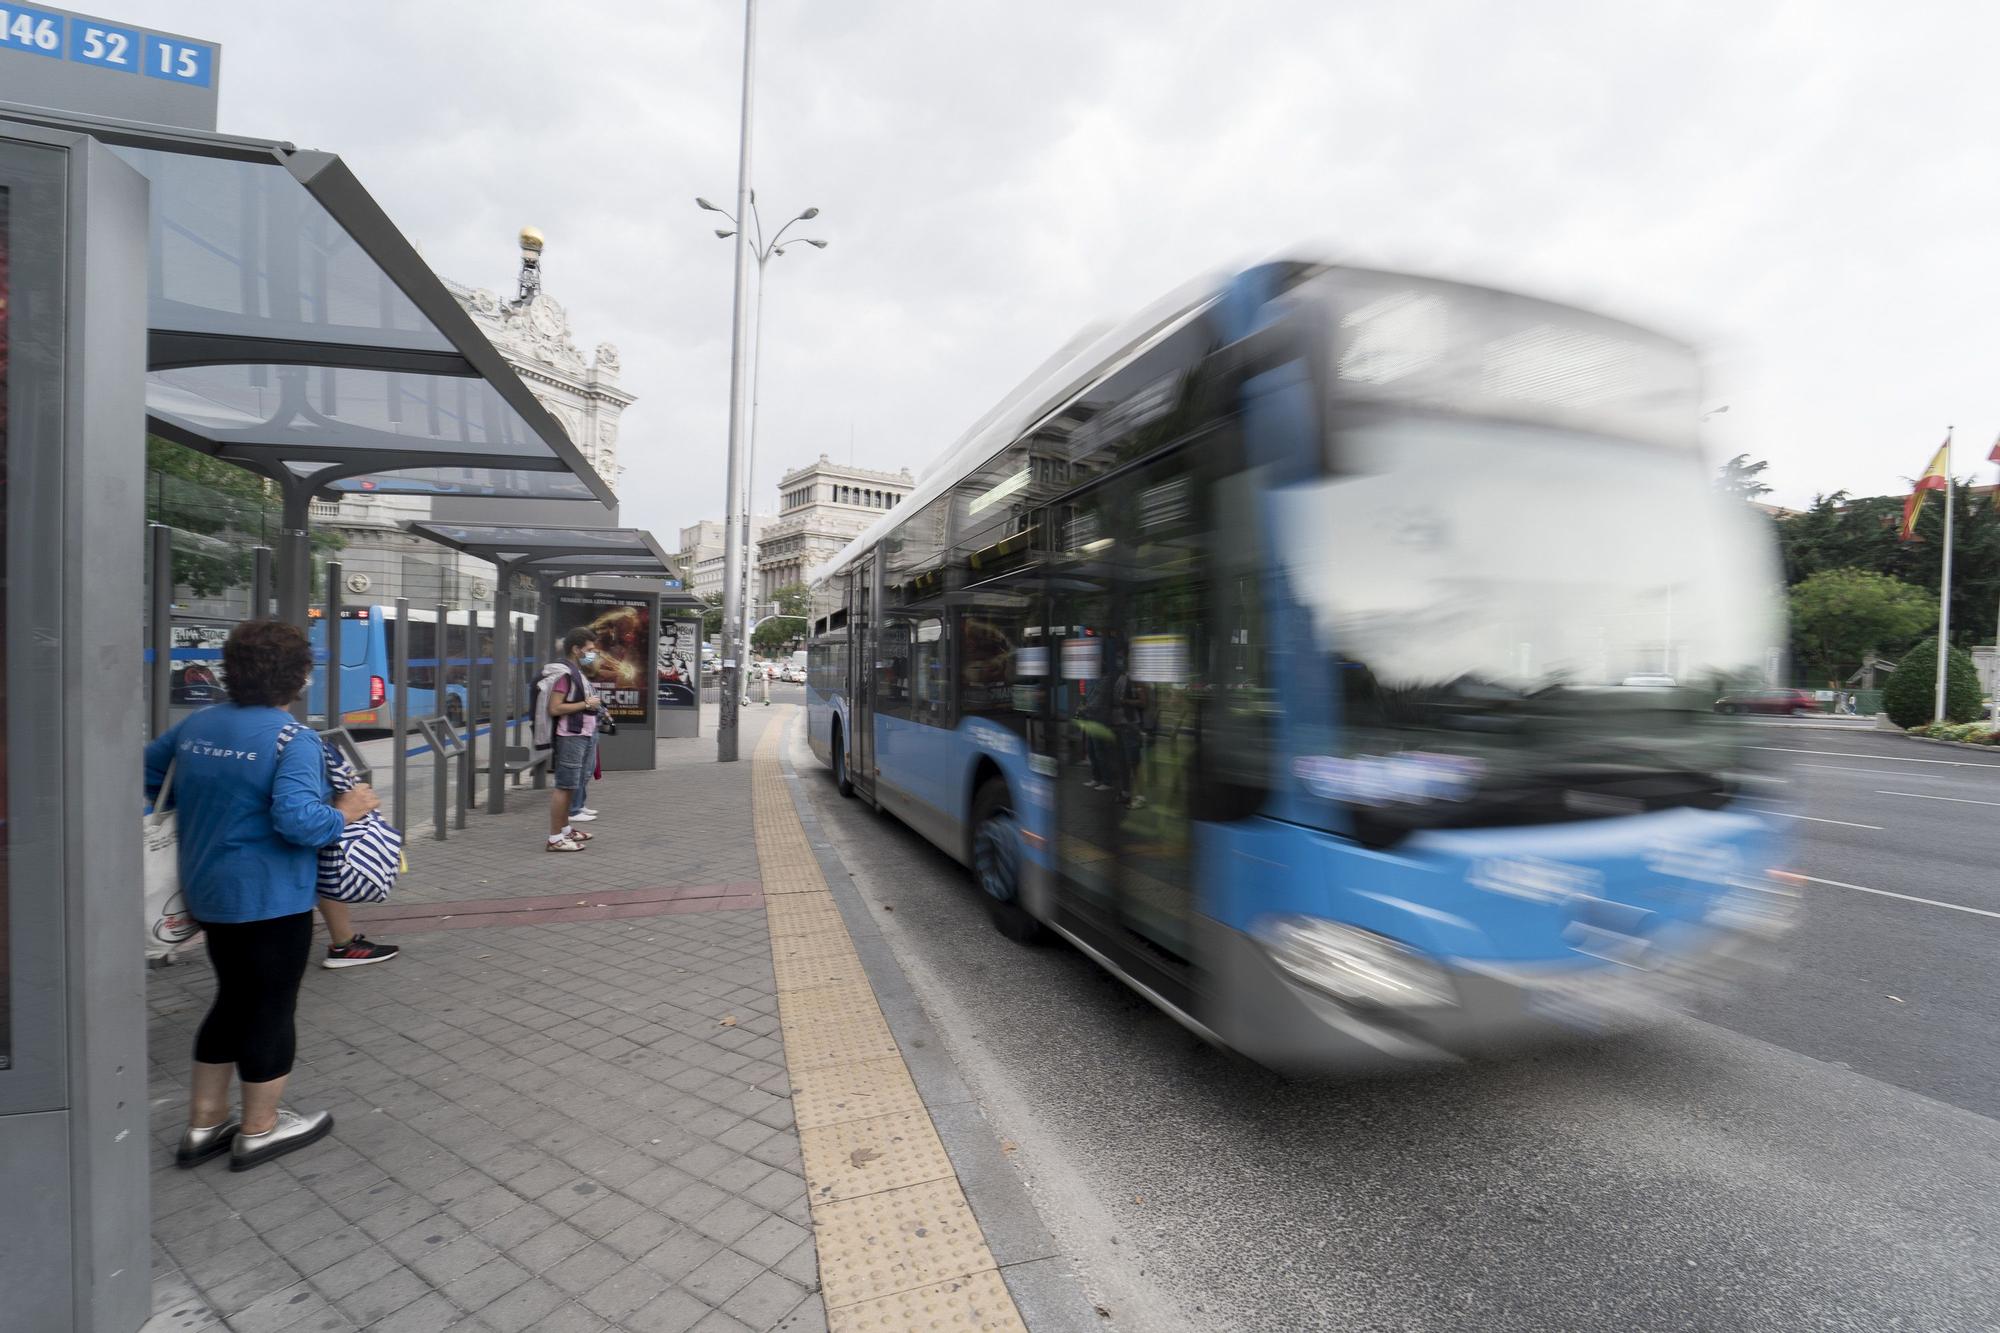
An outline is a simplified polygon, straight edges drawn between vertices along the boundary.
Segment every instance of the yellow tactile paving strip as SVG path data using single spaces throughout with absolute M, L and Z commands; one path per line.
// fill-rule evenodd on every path
M 782 1030 L 809 1192 L 820 1275 L 830 1333 L 1026 1333 L 1024 1327 L 878 1005 L 786 788 L 778 755 L 790 709 L 770 721 L 753 758 L 753 817 L 775 968 Z

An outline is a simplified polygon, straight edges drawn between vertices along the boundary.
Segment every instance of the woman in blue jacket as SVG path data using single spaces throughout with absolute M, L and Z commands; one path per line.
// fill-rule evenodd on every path
M 196 1034 L 188 1127 L 177 1154 L 178 1165 L 189 1168 L 228 1149 L 233 1170 L 244 1170 L 317 1141 L 333 1127 L 330 1112 L 300 1114 L 279 1105 L 294 1059 L 296 998 L 310 951 L 319 849 L 380 804 L 367 786 L 334 795 L 318 734 L 294 724 L 286 709 L 304 690 L 313 661 L 307 636 L 294 625 L 262 620 L 238 623 L 223 647 L 223 673 L 230 701 L 197 712 L 147 746 L 145 757 L 147 791 L 158 792 L 171 762 L 175 766 L 171 794 L 177 812 L 180 882 L 187 908 L 203 929 L 217 984 L 212 1006 Z M 241 1120 L 229 1114 L 231 1072 L 241 1078 Z

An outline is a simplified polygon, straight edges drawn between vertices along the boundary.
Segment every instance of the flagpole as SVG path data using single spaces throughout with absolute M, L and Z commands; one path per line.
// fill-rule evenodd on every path
M 1994 655 L 1989 660 L 1988 678 L 1986 683 L 1993 700 L 1993 721 L 2000 725 L 2000 610 L 1996 610 L 1996 627 Z M 1997 439 L 1987 458 L 1989 462 L 2000 463 L 2000 439 Z M 2000 506 L 2000 487 L 1989 492 L 1988 507 Z
M 1950 453 L 1951 437 L 1949 429 L 1944 451 L 1945 504 L 1939 630 L 1939 645 L 1934 704 L 1934 723 L 1945 721 L 1947 696 L 1947 672 L 1949 657 L 1949 605 L 1952 564 L 1953 526 L 1953 487 Z

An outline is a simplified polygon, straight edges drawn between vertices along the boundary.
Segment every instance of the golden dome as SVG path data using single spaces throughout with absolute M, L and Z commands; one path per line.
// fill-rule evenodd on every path
M 544 236 L 538 228 L 528 225 L 520 230 L 519 239 L 521 247 L 526 250 L 540 251 L 544 246 Z

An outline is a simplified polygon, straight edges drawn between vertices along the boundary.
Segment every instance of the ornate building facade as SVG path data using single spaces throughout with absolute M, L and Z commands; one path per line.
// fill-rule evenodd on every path
M 586 360 L 574 338 L 566 310 L 540 287 L 541 235 L 528 228 L 521 235 L 524 256 L 531 252 L 535 262 L 525 265 L 518 295 L 509 301 L 491 290 L 445 281 L 450 291 L 599 474 L 615 487 L 622 469 L 618 459 L 622 412 L 637 400 L 618 385 L 620 362 L 616 346 L 600 341 Z M 442 548 L 401 531 L 400 522 L 431 517 L 428 499 L 372 493 L 349 493 L 336 500 L 313 503 L 314 527 L 339 533 L 347 542 L 339 553 L 349 603 L 386 603 L 407 596 L 414 605 L 491 606 L 493 569 L 489 563 Z M 493 501 L 496 513 L 504 514 L 507 501 Z
M 914 476 L 906 469 L 892 473 L 831 463 L 825 453 L 817 461 L 786 473 L 779 481 L 780 513 L 765 530 L 757 549 L 757 597 L 768 601 L 778 589 L 805 583 L 808 572 L 844 548 L 850 540 L 903 500 L 914 486 Z

